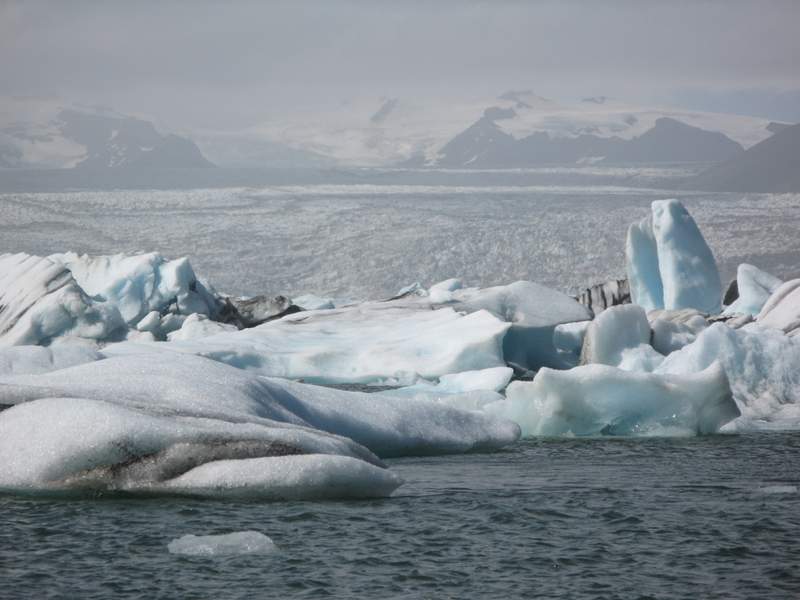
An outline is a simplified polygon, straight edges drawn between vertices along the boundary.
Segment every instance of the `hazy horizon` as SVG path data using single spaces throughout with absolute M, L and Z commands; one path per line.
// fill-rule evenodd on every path
M 171 2 L 141 10 L 141 5 L 39 2 L 5 2 L 0 11 L 0 96 L 45 96 L 69 103 L 109 106 L 119 112 L 147 117 L 174 131 L 240 130 L 295 114 L 331 113 L 344 103 L 361 99 L 398 98 L 419 102 L 490 98 L 510 89 L 530 89 L 539 95 L 559 101 L 604 95 L 629 102 L 749 115 L 784 121 L 800 120 L 800 40 L 794 31 L 800 18 L 800 3 L 775 0 L 765 3 L 707 1 L 662 3 L 517 2 L 365 3 L 360 2 L 242 3 L 223 7 L 208 3 Z

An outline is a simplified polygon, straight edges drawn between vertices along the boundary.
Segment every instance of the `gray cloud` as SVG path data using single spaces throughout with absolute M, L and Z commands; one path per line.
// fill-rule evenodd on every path
M 630 1 L 610 2 L 355 2 L 127 2 L 8 2 L 0 6 L 0 94 L 52 94 L 73 100 L 110 104 L 120 110 L 150 114 L 180 127 L 233 127 L 246 125 L 300 106 L 315 107 L 362 95 L 477 95 L 524 87 L 552 96 L 601 94 L 651 99 L 684 90 L 800 89 L 800 40 L 795 31 L 800 19 L 800 1 L 745 2 L 733 0 L 654 2 Z

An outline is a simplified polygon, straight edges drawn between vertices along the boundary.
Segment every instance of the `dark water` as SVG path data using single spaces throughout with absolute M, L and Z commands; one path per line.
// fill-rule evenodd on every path
M 508 451 L 492 454 L 393 460 L 390 466 L 408 480 L 393 498 L 381 501 L 347 502 L 239 503 L 165 498 L 39 499 L 0 496 L 0 598 L 289 598 L 519 598 L 800 598 L 800 434 L 763 434 L 679 439 L 524 441 Z M 272 537 L 281 550 L 277 555 L 205 558 L 170 555 L 166 545 L 179 535 L 224 533 L 237 530 L 258 530 Z

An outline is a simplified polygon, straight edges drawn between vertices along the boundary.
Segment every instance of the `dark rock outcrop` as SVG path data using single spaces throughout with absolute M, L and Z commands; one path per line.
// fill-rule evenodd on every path
M 783 193 L 800 192 L 800 123 L 779 130 L 770 137 L 737 156 L 700 174 L 685 181 L 683 187 L 687 189 L 717 191 L 722 192 Z

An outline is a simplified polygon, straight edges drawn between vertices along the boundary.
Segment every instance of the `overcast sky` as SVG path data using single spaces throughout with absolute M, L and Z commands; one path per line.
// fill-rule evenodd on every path
M 0 0 L 0 95 L 55 95 L 70 101 L 105 104 L 124 112 L 148 115 L 177 128 L 239 128 L 303 107 L 328 106 L 358 96 L 445 97 L 496 95 L 508 89 L 529 88 L 544 96 L 564 99 L 597 94 L 650 103 L 662 99 L 699 107 L 756 113 L 777 118 L 800 102 L 800 1 L 698 1 L 536 2 L 364 1 L 203 3 L 199 2 L 17 2 Z

